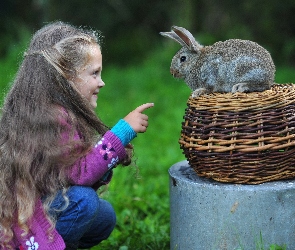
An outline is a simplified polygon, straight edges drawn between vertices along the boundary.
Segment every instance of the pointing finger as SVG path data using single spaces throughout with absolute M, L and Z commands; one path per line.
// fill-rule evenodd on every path
M 145 103 L 147 104 L 143 104 L 136 108 L 135 110 L 140 113 L 141 113 L 147 109 L 150 108 L 154 106 L 154 103 Z

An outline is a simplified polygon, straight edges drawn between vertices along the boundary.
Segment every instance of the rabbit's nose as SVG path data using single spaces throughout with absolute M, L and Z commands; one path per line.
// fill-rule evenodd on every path
M 176 69 L 170 68 L 170 72 L 173 77 L 179 77 L 179 71 Z

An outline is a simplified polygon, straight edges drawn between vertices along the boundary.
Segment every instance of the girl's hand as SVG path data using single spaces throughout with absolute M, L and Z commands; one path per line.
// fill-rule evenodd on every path
M 154 104 L 152 103 L 147 103 L 138 107 L 127 115 L 124 119 L 125 121 L 129 123 L 129 124 L 133 129 L 136 133 L 144 133 L 146 130 L 148 126 L 148 116 L 142 113 L 144 111 L 149 108 L 154 106 Z

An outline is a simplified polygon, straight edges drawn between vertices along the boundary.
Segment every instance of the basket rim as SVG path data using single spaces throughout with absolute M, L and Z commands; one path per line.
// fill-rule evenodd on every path
M 250 110 L 257 111 L 261 111 L 266 110 L 272 108 L 278 108 L 286 106 L 295 102 L 295 84 L 291 83 L 284 84 L 273 84 L 271 88 L 262 92 L 257 92 L 243 93 L 239 92 L 233 93 L 216 93 L 207 94 L 196 97 L 190 96 L 188 100 L 190 106 L 199 110 L 210 111 L 215 112 L 220 111 L 224 111 L 241 112 Z

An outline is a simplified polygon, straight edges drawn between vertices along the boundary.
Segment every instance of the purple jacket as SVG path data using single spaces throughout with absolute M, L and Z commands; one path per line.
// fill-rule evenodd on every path
M 115 166 L 118 162 L 124 158 L 126 154 L 125 149 L 120 139 L 112 132 L 108 130 L 103 137 L 87 155 L 76 162 L 70 170 L 69 175 L 70 180 L 73 185 L 80 185 L 91 186 L 96 189 L 100 186 L 107 183 L 111 180 L 112 174 L 110 174 L 106 182 L 99 181 L 104 175 L 104 174 Z M 36 205 L 35 211 L 31 222 L 30 233 L 24 238 L 20 237 L 22 232 L 17 226 L 13 227 L 14 235 L 15 233 L 14 240 L 12 244 L 14 248 L 33 250 L 61 250 L 65 249 L 65 244 L 62 238 L 55 229 L 53 232 L 53 239 L 48 239 L 47 232 L 50 227 L 50 224 L 46 218 L 42 205 L 41 200 L 39 200 Z

